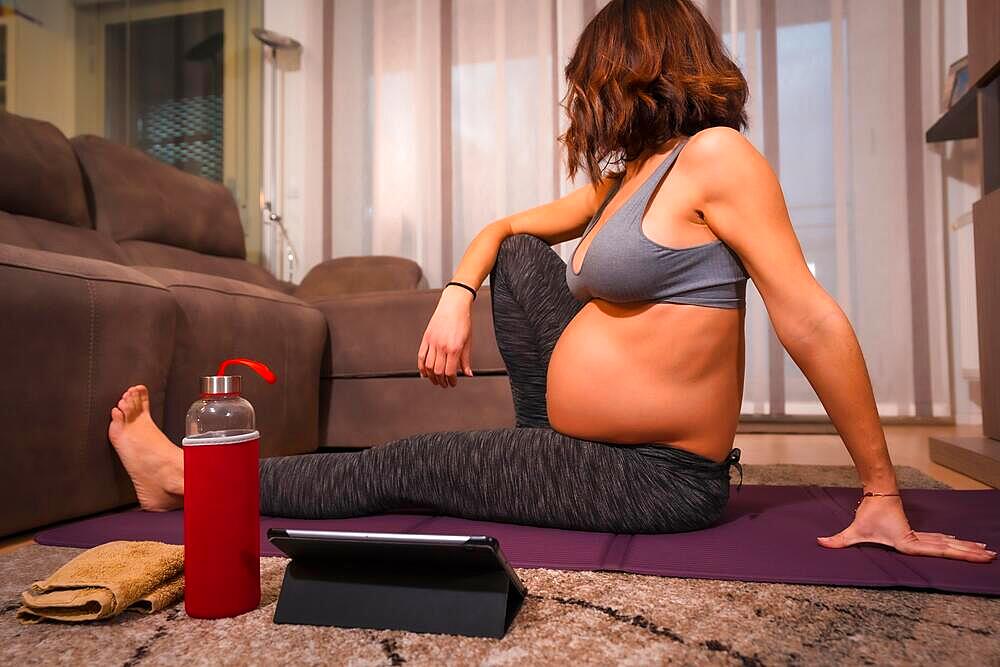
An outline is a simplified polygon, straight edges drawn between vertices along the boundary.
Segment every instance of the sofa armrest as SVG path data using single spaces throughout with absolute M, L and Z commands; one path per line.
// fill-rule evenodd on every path
M 324 314 L 329 330 L 329 347 L 323 363 L 321 375 L 328 378 L 418 376 L 416 360 L 419 345 L 428 322 L 440 297 L 441 289 L 422 289 L 350 295 L 315 301 L 311 304 Z M 493 328 L 490 289 L 484 286 L 474 302 L 472 317 L 472 349 L 471 362 L 474 374 L 504 374 L 506 370 L 496 344 Z
M 104 261 L 0 244 L 0 309 L 5 315 L 0 331 L 0 362 L 10 380 L 0 384 L 0 429 L 4 461 L 0 471 L 0 536 L 117 507 L 136 500 L 129 480 L 106 436 L 111 411 L 128 385 L 147 384 L 151 394 L 154 420 L 161 424 L 167 373 L 174 344 L 175 305 L 168 291 L 157 282 L 132 268 Z
M 308 272 L 294 293 L 299 298 L 309 302 L 330 297 L 350 294 L 426 288 L 427 283 L 420 267 L 416 262 L 402 257 L 386 256 L 364 256 L 360 257 L 346 257 L 328 260 L 316 266 Z

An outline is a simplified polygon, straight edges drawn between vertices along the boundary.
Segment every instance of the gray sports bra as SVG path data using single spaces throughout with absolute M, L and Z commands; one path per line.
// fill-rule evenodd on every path
M 641 222 L 649 200 L 657 186 L 664 178 L 688 139 L 681 140 L 654 172 L 638 189 L 599 229 L 586 251 L 578 275 L 573 269 L 574 259 L 581 243 L 586 238 L 621 185 L 619 180 L 589 223 L 575 249 L 566 269 L 567 283 L 574 297 L 581 301 L 600 299 L 612 302 L 666 302 L 724 308 L 738 308 L 744 305 L 747 273 L 738 256 L 720 240 L 685 248 L 668 248 L 649 239 L 641 230 Z

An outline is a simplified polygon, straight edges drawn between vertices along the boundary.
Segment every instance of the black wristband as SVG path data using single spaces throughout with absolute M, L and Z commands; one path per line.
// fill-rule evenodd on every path
M 470 286 L 463 283 L 454 281 L 449 281 L 451 282 L 446 283 L 445 287 L 453 285 L 461 287 L 469 291 L 472 295 L 474 300 L 476 299 L 477 293 L 475 289 Z

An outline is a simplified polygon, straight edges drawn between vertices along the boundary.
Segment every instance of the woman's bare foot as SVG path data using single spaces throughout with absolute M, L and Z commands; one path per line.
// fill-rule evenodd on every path
M 155 424 L 150 415 L 148 389 L 141 384 L 127 389 L 116 407 L 112 409 L 109 437 L 133 483 L 141 508 L 148 511 L 167 511 L 181 507 L 183 503 L 183 451 L 173 444 Z

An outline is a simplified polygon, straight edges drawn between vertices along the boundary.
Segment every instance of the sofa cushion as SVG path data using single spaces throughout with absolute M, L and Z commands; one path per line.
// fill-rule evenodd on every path
M 126 147 L 96 136 L 86 135 L 72 138 L 71 143 L 80 161 L 93 203 L 96 228 L 109 234 L 117 241 L 140 240 L 160 243 L 218 256 L 245 258 L 244 235 L 237 207 L 229 191 L 222 185 L 185 172 L 158 161 L 138 150 Z
M 321 376 L 335 378 L 395 376 L 419 376 L 416 365 L 418 348 L 427 325 L 440 297 L 440 289 L 367 293 L 310 302 L 325 315 L 329 332 L 328 345 Z M 506 369 L 497 347 L 493 329 L 490 290 L 484 287 L 474 303 L 472 318 L 473 325 L 471 362 L 474 373 L 505 373 Z
M 30 216 L 79 227 L 92 227 L 81 170 L 69 142 L 57 128 L 50 123 L 26 118 L 0 111 L 0 210 L 15 214 Z
M 164 430 L 175 443 L 184 435 L 184 419 L 189 406 L 198 396 L 198 378 L 213 373 L 222 359 L 245 356 L 267 363 L 277 375 L 277 384 L 269 385 L 249 371 L 244 374 L 244 395 L 254 405 L 263 456 L 284 455 L 314 451 L 318 444 L 319 371 L 326 333 L 322 314 L 302 301 L 281 292 L 248 283 L 198 273 L 155 267 L 136 267 L 170 290 L 177 305 L 176 343 L 171 364 L 164 418 Z
M 245 297 L 285 304 L 312 312 L 316 311 L 311 306 L 293 296 L 281 291 L 242 281 L 195 272 L 150 266 L 134 266 L 137 270 L 167 288 L 186 288 L 216 292 L 220 294 Z
M 124 253 L 109 237 L 96 231 L 36 218 L 9 214 L 0 211 L 0 243 L 29 248 L 84 257 L 122 264 L 128 263 Z
M 426 284 L 421 267 L 415 262 L 407 258 L 392 256 L 363 256 L 361 257 L 343 257 L 326 261 L 312 268 L 295 291 L 296 296 L 307 301 L 311 301 L 334 296 L 367 292 L 405 290 L 425 288 Z
M 182 248 L 144 241 L 122 241 L 119 245 L 127 259 L 125 263 L 142 266 L 151 266 L 189 271 L 213 275 L 254 284 L 288 293 L 287 289 L 262 267 L 242 259 L 203 254 Z

